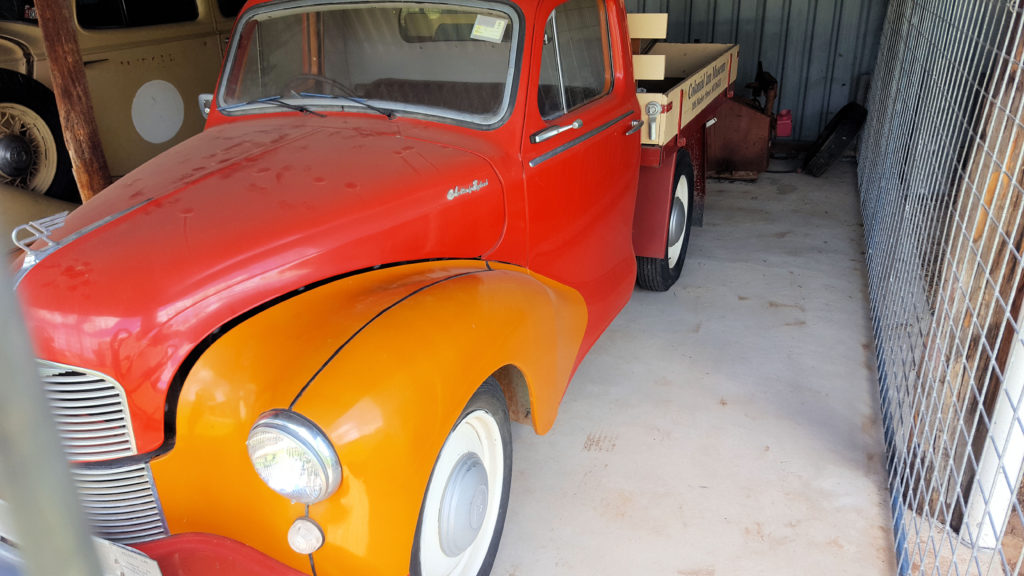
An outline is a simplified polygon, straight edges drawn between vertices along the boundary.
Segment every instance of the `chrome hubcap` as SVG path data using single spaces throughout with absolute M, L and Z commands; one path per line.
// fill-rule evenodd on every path
M 0 138 L 0 173 L 10 178 L 21 178 L 28 174 L 33 162 L 32 149 L 26 139 L 17 134 L 8 134 Z
M 668 240 L 668 245 L 673 246 L 678 243 L 681 239 L 685 230 L 686 208 L 682 200 L 677 196 L 674 198 L 670 214 L 670 218 Z
M 37 113 L 22 105 L 9 102 L 0 102 L 0 133 L 3 137 L 0 143 L 0 182 L 9 185 L 44 194 L 53 182 L 56 175 L 59 156 L 56 140 L 43 119 Z
M 450 434 L 440 452 L 424 499 L 420 537 L 420 571 L 423 576 L 476 576 L 484 562 L 492 542 L 504 492 L 504 446 L 498 423 L 490 413 L 484 410 L 475 410 L 464 417 Z
M 685 241 L 687 216 L 689 195 L 688 182 L 684 176 L 680 176 L 675 188 L 671 207 L 667 243 L 667 257 L 669 267 L 674 268 L 679 261 Z
M 443 493 L 439 521 L 441 547 L 445 554 L 451 557 L 457 556 L 469 548 L 479 533 L 485 518 L 489 493 L 487 473 L 483 461 L 476 453 L 467 453 L 462 456 L 456 464 Z

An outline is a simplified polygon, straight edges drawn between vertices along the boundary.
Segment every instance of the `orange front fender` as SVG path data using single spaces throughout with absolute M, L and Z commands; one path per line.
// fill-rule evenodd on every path
M 550 428 L 571 373 L 586 324 L 586 306 L 577 292 L 517 267 L 473 261 L 439 261 L 391 267 L 338 280 L 285 300 L 246 319 L 215 341 L 193 366 L 180 392 L 175 449 L 151 463 L 171 532 L 199 531 L 219 534 L 246 543 L 294 567 L 308 571 L 309 559 L 290 550 L 285 539 L 289 525 L 305 512 L 303 506 L 287 502 L 260 481 L 249 462 L 244 443 L 252 423 L 264 410 L 290 407 L 317 422 L 334 443 L 343 464 L 342 488 L 327 501 L 311 506 L 310 514 L 324 529 L 328 542 L 314 555 L 318 574 L 405 574 L 420 504 L 435 457 L 458 414 L 480 383 L 502 366 L 513 365 L 526 377 L 534 428 L 542 434 Z
M 541 432 L 549 430 L 570 375 L 586 323 L 585 307 L 578 293 L 511 267 L 456 277 L 419 292 L 377 319 L 343 350 L 301 397 L 295 409 L 319 423 L 333 440 L 343 464 L 344 478 L 337 497 L 311 507 L 310 515 L 323 527 L 329 544 L 314 555 L 318 567 L 345 566 L 347 574 L 398 574 L 407 569 L 420 505 L 435 458 L 461 410 L 481 383 L 501 366 L 512 363 L 522 371 L 529 387 L 534 426 Z

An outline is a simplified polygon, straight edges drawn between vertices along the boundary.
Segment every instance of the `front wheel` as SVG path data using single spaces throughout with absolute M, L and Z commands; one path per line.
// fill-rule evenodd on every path
M 665 254 L 664 258 L 637 257 L 637 281 L 641 288 L 653 291 L 667 291 L 679 278 L 684 264 L 690 236 L 692 221 L 691 207 L 693 203 L 693 167 L 688 153 L 684 150 L 677 156 L 670 209 L 670 213 Z
M 491 571 L 502 532 L 508 503 L 511 476 L 512 456 L 509 414 L 499 384 L 489 377 L 468 402 L 446 440 L 436 460 L 423 501 L 413 546 L 410 571 L 413 576 L 487 576 Z
M 5 184 L 68 201 L 80 202 L 72 171 L 70 159 L 64 143 L 56 102 L 53 95 L 46 87 L 32 79 L 6 70 L 0 70 L 0 182 Z

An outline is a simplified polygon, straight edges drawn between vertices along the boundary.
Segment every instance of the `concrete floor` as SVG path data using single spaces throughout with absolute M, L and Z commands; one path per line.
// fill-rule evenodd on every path
M 756 184 L 710 182 L 704 227 L 694 230 L 682 279 L 669 293 L 635 292 L 629 304 L 585 360 L 569 388 L 553 431 L 540 438 L 525 426 L 513 426 L 514 468 L 508 517 L 493 574 L 497 576 L 572 575 L 660 575 L 683 576 L 846 574 L 862 576 L 895 573 L 867 295 L 854 164 L 840 163 L 821 179 L 797 174 L 764 174 Z

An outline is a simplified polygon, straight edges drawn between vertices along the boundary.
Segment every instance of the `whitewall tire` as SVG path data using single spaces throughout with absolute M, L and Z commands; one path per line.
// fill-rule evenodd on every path
M 468 402 L 448 436 L 437 458 L 425 492 L 414 542 L 410 570 L 412 576 L 485 576 L 490 573 L 502 533 L 508 502 L 512 457 L 509 416 L 500 387 L 495 380 L 488 378 Z

